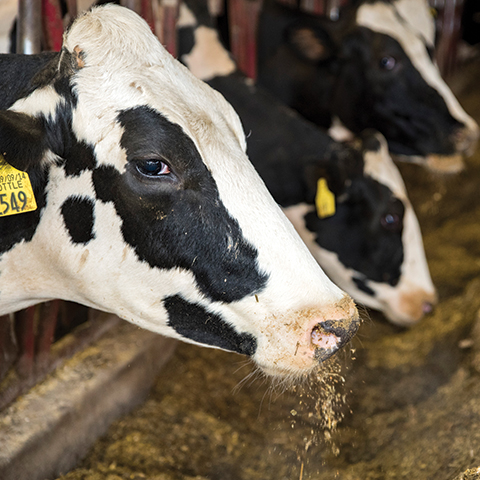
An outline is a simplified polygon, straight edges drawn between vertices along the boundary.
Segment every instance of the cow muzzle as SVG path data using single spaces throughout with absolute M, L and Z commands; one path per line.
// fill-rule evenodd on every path
M 319 365 L 337 352 L 348 343 L 358 330 L 360 323 L 358 312 L 353 302 L 349 297 L 346 297 L 337 304 L 325 309 L 309 309 L 293 312 L 295 320 L 287 322 L 276 317 L 276 325 L 285 327 L 281 329 L 276 328 L 274 335 L 265 335 L 259 343 L 254 359 L 260 367 L 266 374 L 278 377 L 288 377 L 292 378 L 308 376 L 312 372 L 317 369 Z
M 477 145 L 478 140 L 480 136 L 480 130 L 477 124 L 472 125 L 463 127 L 456 130 L 453 135 L 453 141 L 457 151 L 467 156 L 472 155 L 474 152 Z
M 465 168 L 464 157 L 469 156 L 473 154 L 477 145 L 480 134 L 480 130 L 476 123 L 475 124 L 462 127 L 455 130 L 450 139 L 455 149 L 455 153 L 450 155 L 431 154 L 426 157 L 426 164 L 429 169 L 442 173 L 457 173 L 461 171 Z

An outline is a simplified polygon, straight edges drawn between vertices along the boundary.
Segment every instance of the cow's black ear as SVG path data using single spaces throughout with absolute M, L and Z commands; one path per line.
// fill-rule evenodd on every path
M 363 160 L 361 152 L 355 148 L 350 147 L 345 144 L 333 144 L 329 153 L 314 163 L 309 164 L 304 171 L 305 184 L 307 185 L 309 198 L 316 192 L 318 180 L 323 177 L 327 182 L 329 189 L 337 196 L 343 195 L 353 179 L 363 174 Z
M 287 31 L 287 41 L 296 52 L 307 61 L 315 62 L 319 62 L 327 60 L 333 56 L 333 45 L 328 32 L 318 25 L 303 21 L 297 22 L 290 26 Z
M 42 118 L 38 118 L 22 113 L 9 110 L 0 111 L 0 153 L 9 164 L 20 170 L 26 171 L 33 166 L 39 164 L 43 157 L 47 148 L 45 123 Z

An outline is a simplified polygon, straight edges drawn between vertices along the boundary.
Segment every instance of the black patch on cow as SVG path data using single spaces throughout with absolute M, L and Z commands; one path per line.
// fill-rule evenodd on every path
M 178 29 L 177 34 L 178 47 L 178 52 L 182 52 L 179 54 L 179 58 L 182 59 L 182 56 L 190 53 L 193 49 L 195 44 L 194 29 L 193 27 L 183 27 Z
M 368 177 L 355 178 L 345 194 L 346 198 L 337 203 L 335 215 L 322 219 L 317 216 L 316 212 L 309 212 L 305 217 L 306 227 L 316 235 L 316 241 L 322 248 L 336 253 L 341 263 L 346 267 L 361 273 L 366 279 L 395 286 L 398 282 L 401 274 L 401 266 L 403 262 L 403 245 L 402 240 L 404 207 L 402 202 L 394 197 L 391 191 L 384 185 Z M 385 220 L 395 219 L 395 223 L 390 224 Z
M 126 152 L 128 161 L 124 174 L 110 166 L 100 166 L 93 171 L 93 181 L 97 197 L 104 202 L 113 202 L 117 213 L 122 220 L 122 232 L 125 242 L 133 247 L 139 259 L 156 268 L 182 268 L 192 272 L 202 293 L 213 301 L 231 302 L 259 292 L 265 287 L 268 276 L 259 270 L 257 261 L 258 252 L 243 236 L 238 222 L 232 218 L 220 200 L 215 180 L 209 172 L 193 142 L 179 126 L 169 121 L 159 113 L 145 106 L 141 106 L 121 112 L 118 118 L 125 130 L 120 143 Z M 155 177 L 143 176 L 139 170 L 146 160 L 167 162 L 172 173 Z
M 364 279 L 361 279 L 357 277 L 352 277 L 353 282 L 355 283 L 358 289 L 369 295 L 373 297 L 376 295 L 375 291 L 372 289 L 366 284 Z
M 48 148 L 46 134 L 46 123 L 43 117 L 34 117 L 18 112 L 9 110 L 5 111 L 0 111 L 0 151 L 7 162 L 16 168 L 24 171 L 37 161 L 41 159 Z
M 164 305 L 168 313 L 168 325 L 181 335 L 196 342 L 251 356 L 255 354 L 257 346 L 255 338 L 251 335 L 247 333 L 239 333 L 218 315 L 207 311 L 203 306 L 189 302 L 184 299 L 181 296 L 175 295 L 164 299 Z
M 93 230 L 94 222 L 94 202 L 91 198 L 72 196 L 67 198 L 61 207 L 61 212 L 66 227 L 73 243 L 78 243 L 85 244 L 96 237 Z
M 381 148 L 381 143 L 374 133 L 371 133 L 371 131 L 364 131 L 366 132 L 362 132 L 362 149 L 371 152 L 380 152 Z
M 2 92 L 0 98 L 0 109 L 4 109 L 8 108 L 20 98 L 26 97 L 36 89 L 50 83 L 56 74 L 59 56 L 59 52 L 48 52 L 36 55 L 24 55 L 4 54 L 0 55 L 0 91 Z
M 4 217 L 0 217 L 0 254 L 4 253 L 9 250 L 22 241 L 30 241 L 35 233 L 41 217 L 42 210 L 45 206 L 46 202 L 46 197 L 45 188 L 48 181 L 48 171 L 45 169 L 36 168 L 28 172 L 34 193 L 37 205 L 37 209 L 29 212 Z
M 77 176 L 88 169 L 93 170 L 97 164 L 93 146 L 83 141 L 73 141 L 65 155 L 65 161 L 64 166 L 67 176 Z

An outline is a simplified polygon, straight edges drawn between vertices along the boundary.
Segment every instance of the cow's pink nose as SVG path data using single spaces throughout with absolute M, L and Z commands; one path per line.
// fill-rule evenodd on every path
M 311 333 L 311 341 L 315 349 L 315 357 L 320 361 L 324 361 L 348 342 L 356 334 L 360 324 L 358 314 L 353 317 L 348 319 L 336 320 L 329 320 L 316 324 Z
M 422 310 L 423 314 L 428 314 L 432 313 L 434 309 L 434 305 L 430 302 L 423 302 L 422 306 Z

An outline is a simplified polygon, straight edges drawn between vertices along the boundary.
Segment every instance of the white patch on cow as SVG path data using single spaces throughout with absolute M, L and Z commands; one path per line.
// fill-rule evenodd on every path
M 352 141 L 354 137 L 353 133 L 342 123 L 338 116 L 333 116 L 332 124 L 328 130 L 328 135 L 332 137 L 335 141 L 339 142 L 343 142 Z
M 433 48 L 435 44 L 435 24 L 428 1 L 429 0 L 395 0 L 394 4 L 397 12 L 410 27 L 414 31 L 416 35 L 423 39 L 424 43 L 430 48 Z
M 122 129 L 115 121 L 118 111 L 144 105 L 156 110 L 181 128 L 193 141 L 216 183 L 222 203 L 239 225 L 243 235 L 258 251 L 258 268 L 269 275 L 267 286 L 256 297 L 251 295 L 233 303 L 213 302 L 201 293 L 191 272 L 178 269 L 151 268 L 147 262 L 140 261 L 134 251 L 123 241 L 122 223 L 112 203 L 94 202 L 95 237 L 85 245 L 72 243 L 60 212 L 61 206 L 68 196 L 94 197 L 90 171 L 76 177 L 68 177 L 61 167 L 52 166 L 47 189 L 47 204 L 33 239 L 16 245 L 0 258 L 0 291 L 2 298 L 0 314 L 51 298 L 70 299 L 117 315 L 152 331 L 180 338 L 167 324 L 168 317 L 162 302 L 164 296 L 180 294 L 184 299 L 204 306 L 211 312 L 218 313 L 240 333 L 245 332 L 254 335 L 257 341 L 256 362 L 269 373 L 303 373 L 317 365 L 311 334 L 315 325 L 326 320 L 356 321 L 356 311 L 352 300 L 328 279 L 271 196 L 245 154 L 245 136 L 238 116 L 221 95 L 196 78 L 163 48 L 144 21 L 130 10 L 110 4 L 93 10 L 76 21 L 64 39 L 64 48 L 71 53 L 81 50 L 84 65 L 72 75 L 78 102 L 72 113 L 73 128 L 78 139 L 94 145 L 98 163 L 113 165 L 122 172 L 127 158 L 119 145 Z M 33 109 L 26 101 L 23 108 Z
M 65 104 L 64 98 L 56 92 L 53 86 L 49 85 L 48 86 L 34 90 L 30 95 L 21 99 L 16 101 L 9 109 L 15 111 L 24 113 L 36 117 L 42 115 L 46 117 L 50 120 L 55 121 L 57 107 Z
M 183 3 L 181 3 L 179 11 L 179 15 L 176 26 L 177 29 L 188 27 L 194 27 L 198 25 L 197 19 L 191 10 Z
M 364 174 L 369 176 L 380 183 L 386 185 L 393 193 L 396 197 L 403 201 L 409 201 L 408 198 L 404 181 L 398 169 L 391 159 L 388 150 L 388 145 L 384 137 L 379 133 L 374 134 L 380 143 L 380 151 L 366 151 L 364 154 Z
M 217 76 L 226 76 L 232 73 L 237 69 L 235 63 L 231 58 L 228 52 L 220 42 L 217 30 L 201 25 L 194 30 L 194 35 L 195 41 L 193 49 L 190 53 L 182 55 L 181 59 L 193 74 L 198 78 L 207 81 Z M 187 22 L 191 21 L 192 13 L 186 6 L 182 5 L 180 12 L 180 22 L 188 24 Z
M 426 83 L 436 90 L 443 98 L 451 115 L 469 129 L 474 137 L 478 130 L 478 125 L 463 109 L 441 76 L 437 66 L 431 61 L 426 48 L 423 35 L 419 36 L 417 28 L 413 29 L 406 23 L 399 20 L 399 16 L 403 18 L 401 13 L 406 13 L 407 8 L 403 9 L 403 3 L 400 12 L 395 9 L 397 2 L 393 4 L 379 1 L 375 3 L 364 3 L 358 8 L 356 20 L 357 24 L 383 34 L 389 35 L 400 44 L 414 66 L 422 76 Z M 423 1 L 416 3 L 416 15 L 423 8 L 427 8 Z M 426 18 L 425 13 L 418 18 Z

